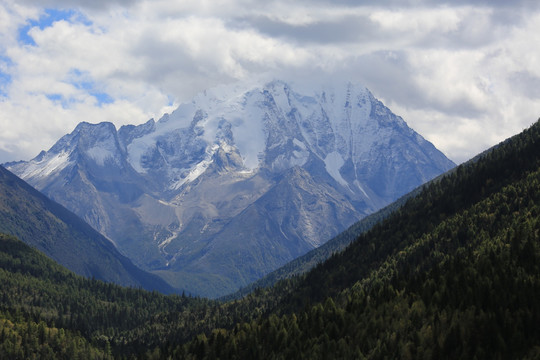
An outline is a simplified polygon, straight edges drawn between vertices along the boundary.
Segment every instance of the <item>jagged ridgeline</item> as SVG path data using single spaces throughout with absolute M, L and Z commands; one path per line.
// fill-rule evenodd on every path
M 260 288 L 240 300 L 225 303 L 175 296 L 166 296 L 80 278 L 64 270 L 34 250 L 10 237 L 0 236 L 0 325 L 0 353 L 10 358 L 70 358 L 83 354 L 89 358 L 143 358 L 236 359 L 299 358 L 319 359 L 446 358 L 538 358 L 540 354 L 540 181 L 540 126 L 538 122 L 522 133 L 502 143 L 427 186 L 379 223 L 357 237 L 344 251 L 334 255 L 305 274 L 281 281 L 266 289 Z
M 281 81 L 274 81 L 261 86 L 239 85 L 210 89 L 157 121 L 152 120 L 138 126 L 128 125 L 116 129 L 112 123 L 80 123 L 73 132 L 64 136 L 50 149 L 30 161 L 6 164 L 9 169 L 51 198 L 72 211 L 114 242 L 119 250 L 141 268 L 161 276 L 173 286 L 203 296 L 215 297 L 231 293 L 324 243 L 358 221 L 455 165 L 362 86 L 349 83 L 326 84 L 305 90 Z

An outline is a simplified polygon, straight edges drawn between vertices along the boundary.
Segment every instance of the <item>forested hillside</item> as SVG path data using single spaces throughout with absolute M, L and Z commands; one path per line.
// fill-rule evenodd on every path
M 170 293 L 176 291 L 157 276 L 144 271 L 138 268 L 127 258 L 118 252 L 113 243 L 95 230 L 76 215 L 59 204 L 51 200 L 0 165 L 0 232 L 10 234 L 43 252 L 56 261 L 78 274 L 127 286 L 141 286 L 146 289 Z
M 335 254 L 306 274 L 280 281 L 270 288 L 258 288 L 240 300 L 222 303 L 182 296 L 167 296 L 135 289 L 127 289 L 75 276 L 11 237 L 2 237 L 0 253 L 1 306 L 0 311 L 0 352 L 10 358 L 47 358 L 74 358 L 77 353 L 83 358 L 120 358 L 257 359 L 290 358 L 328 359 L 332 358 L 369 359 L 398 358 L 477 359 L 540 358 L 540 186 L 540 125 L 538 121 L 530 128 L 427 186 L 421 192 L 356 239 L 342 252 Z
M 111 353 L 111 345 L 117 352 L 134 353 L 159 344 L 163 337 L 164 330 L 152 322 L 153 318 L 162 312 L 175 313 L 186 313 L 190 316 L 197 316 L 207 305 L 207 301 L 191 299 L 184 296 L 167 296 L 139 289 L 131 289 L 78 276 L 58 265 L 40 253 L 15 238 L 5 235 L 0 235 L 0 282 L 1 286 L 0 325 L 0 358 L 12 359 L 45 358 L 51 353 L 60 358 L 73 359 L 76 353 L 84 357 L 97 358 Z
M 302 278 L 269 317 L 238 325 L 232 331 L 215 331 L 208 337 L 200 337 L 190 344 L 176 349 L 180 353 L 198 358 L 206 357 L 271 358 L 474 358 L 537 358 L 540 354 L 540 246 L 540 122 L 529 129 L 430 185 L 387 219 L 362 235 L 343 252 L 335 255 Z
M 63 359 L 86 358 L 92 359 L 129 357 L 136 355 L 141 358 L 160 358 L 161 348 L 186 343 L 200 333 L 209 333 L 216 327 L 231 328 L 237 323 L 258 317 L 277 300 L 270 297 L 250 296 L 243 300 L 224 304 L 206 299 L 175 295 L 166 295 L 135 288 L 127 288 L 93 279 L 88 279 L 75 274 L 59 265 L 40 252 L 11 236 L 0 233 L 0 359 L 59 358 Z M 277 287 L 273 290 L 278 294 L 286 294 L 289 288 Z

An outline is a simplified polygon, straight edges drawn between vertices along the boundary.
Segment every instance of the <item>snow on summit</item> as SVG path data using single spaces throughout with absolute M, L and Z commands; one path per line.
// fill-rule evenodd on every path
M 353 223 L 454 166 L 442 153 L 410 128 L 361 85 L 335 82 L 308 87 L 281 81 L 274 81 L 261 85 L 239 84 L 214 88 L 203 92 L 157 121 L 151 120 L 139 125 L 125 125 L 117 130 L 112 123 L 80 123 L 72 133 L 64 136 L 48 151 L 27 162 L 8 164 L 9 169 L 49 196 L 76 213 L 113 241 L 121 251 L 145 269 L 167 271 L 167 278 L 183 282 L 182 287 L 205 296 L 217 296 L 238 288 L 328 240 Z M 262 263 L 257 254 L 266 254 Z M 220 294 L 211 291 L 218 288 L 222 289 Z M 187 272 L 200 275 L 186 277 Z
M 166 114 L 154 124 L 145 124 L 125 129 L 125 149 L 128 161 L 134 170 L 143 175 L 159 172 L 156 176 L 165 177 L 170 188 L 177 189 L 184 183 L 193 181 L 205 171 L 212 162 L 212 158 L 219 147 L 226 147 L 230 153 L 234 147 L 240 155 L 246 172 L 250 172 L 262 166 L 276 172 L 295 166 L 303 166 L 312 155 L 322 160 L 329 175 L 345 187 L 349 186 L 339 169 L 349 160 L 356 164 L 369 156 L 374 146 L 389 138 L 391 129 L 382 127 L 379 122 L 370 120 L 375 99 L 365 87 L 356 84 L 337 82 L 306 88 L 299 92 L 286 82 L 275 80 L 262 86 L 246 84 L 223 85 L 200 93 L 190 102 L 182 104 L 170 114 Z M 107 161 L 119 162 L 119 152 L 114 125 L 105 123 L 95 125 L 82 122 L 74 131 L 91 138 L 85 149 L 86 154 L 102 167 Z M 62 166 L 62 157 L 57 155 L 46 165 L 40 165 L 40 170 L 27 168 L 25 174 L 41 172 L 48 173 Z M 385 117 L 389 110 L 380 106 L 375 109 L 377 116 Z M 68 137 L 63 141 L 73 141 Z
M 237 148 L 243 159 L 246 169 L 254 169 L 260 166 L 261 156 L 267 149 L 279 144 L 275 141 L 268 143 L 272 131 L 277 130 L 285 123 L 298 123 L 288 129 L 298 132 L 302 139 L 293 138 L 295 145 L 302 144 L 293 155 L 287 159 L 293 165 L 302 165 L 306 160 L 305 148 L 316 149 L 329 131 L 336 135 L 335 145 L 329 152 L 324 151 L 320 154 L 324 160 L 329 153 L 337 151 L 345 158 L 350 152 L 350 137 L 355 125 L 351 123 L 351 116 L 361 120 L 356 122 L 362 125 L 370 115 L 369 92 L 363 87 L 350 84 L 333 85 L 307 94 L 296 93 L 287 83 L 280 81 L 273 81 L 261 87 L 250 88 L 246 85 L 222 86 L 202 92 L 194 98 L 192 102 L 181 104 L 171 115 L 166 115 L 156 123 L 155 131 L 132 141 L 127 147 L 130 163 L 140 174 L 149 171 L 142 163 L 143 157 L 155 148 L 157 143 L 165 141 L 165 135 L 183 128 L 181 137 L 177 139 L 180 146 L 187 146 L 194 137 L 204 140 L 208 148 L 223 141 L 224 132 L 230 131 L 227 142 Z M 171 156 L 161 149 L 161 153 L 170 160 Z M 282 141 L 293 135 L 283 134 Z

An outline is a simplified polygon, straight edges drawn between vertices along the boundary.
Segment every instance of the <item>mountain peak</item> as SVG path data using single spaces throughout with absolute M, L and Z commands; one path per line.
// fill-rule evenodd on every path
M 76 127 L 73 132 L 76 133 L 81 132 L 91 132 L 93 133 L 106 131 L 107 132 L 115 131 L 116 129 L 115 125 L 113 123 L 109 122 L 91 123 L 82 121 Z
M 360 84 L 336 81 L 309 87 L 276 80 L 261 85 L 235 84 L 206 90 L 157 121 L 151 120 L 143 124 L 123 126 L 117 131 L 111 123 L 94 124 L 82 123 L 71 133 L 65 136 L 46 153 L 29 162 L 13 165 L 10 169 L 70 208 L 114 241 L 120 249 L 144 269 L 169 271 L 177 286 L 205 295 L 214 296 L 214 284 L 228 292 L 325 242 L 355 221 L 387 204 L 455 165 L 387 108 Z M 201 283 L 188 284 L 193 274 L 213 285 L 204 292 Z M 76 165 L 77 170 L 66 174 L 67 170 Z

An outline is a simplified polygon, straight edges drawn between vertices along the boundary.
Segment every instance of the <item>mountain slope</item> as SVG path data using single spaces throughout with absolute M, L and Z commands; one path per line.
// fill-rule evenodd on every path
M 537 325 L 540 320 L 540 210 L 540 121 L 527 130 L 503 143 L 431 184 L 382 222 L 363 234 L 344 251 L 335 255 L 302 277 L 278 283 L 278 287 L 291 289 L 267 317 L 239 325 L 229 331 L 215 331 L 208 337 L 201 337 L 186 345 L 177 347 L 182 356 L 194 356 L 198 358 L 229 357 L 272 358 L 301 357 L 317 359 L 336 358 L 537 358 L 540 354 L 540 331 Z M 274 289 L 257 292 L 263 298 L 273 294 Z
M 0 330 L 0 357 L 14 359 L 44 358 L 57 359 L 69 359 L 78 358 L 101 359 L 122 358 L 123 354 L 137 354 L 143 356 L 147 349 L 151 349 L 165 339 L 173 327 L 177 326 L 175 337 L 180 341 L 185 341 L 200 331 L 199 326 L 204 320 L 206 310 L 212 303 L 207 300 L 175 295 L 166 295 L 141 289 L 127 288 L 93 279 L 83 278 L 59 265 L 39 251 L 11 236 L 0 233 Z M 196 317 L 200 323 L 189 322 Z
M 238 86 L 211 89 L 156 122 L 152 120 L 138 126 L 124 126 L 117 131 L 111 123 L 92 124 L 82 123 L 51 148 L 31 161 L 9 164 L 8 168 L 53 199 L 64 205 L 115 242 L 120 251 L 144 269 L 157 272 L 174 285 L 202 295 L 217 296 L 233 291 L 329 240 L 355 222 L 455 165 L 375 98 L 367 89 L 350 83 L 327 85 L 300 94 L 287 83 L 275 81 L 256 88 Z
M 173 289 L 157 277 L 141 270 L 134 266 L 131 261 L 119 253 L 112 243 L 71 212 L 60 205 L 52 201 L 7 170 L 0 166 L 0 231 L 11 234 L 18 237 L 28 244 L 42 251 L 52 258 L 80 275 L 131 286 L 141 286 L 147 289 L 159 290 L 168 293 Z
M 514 141 L 512 138 L 485 151 L 459 166 L 417 188 L 384 208 L 354 224 L 346 230 L 320 247 L 309 252 L 267 275 L 235 293 L 227 295 L 222 299 L 227 300 L 239 298 L 261 287 L 270 287 L 280 280 L 303 274 L 307 272 L 317 265 L 330 258 L 333 254 L 341 252 L 354 240 L 391 215 L 409 201 L 420 194 L 427 188 L 434 186 L 443 179 L 446 184 L 458 171 L 461 177 L 465 171 L 470 171 L 478 166 L 477 161 L 485 165 L 488 160 L 493 168 L 492 172 L 499 172 L 490 175 L 504 182 L 515 165 L 530 162 L 533 170 L 537 161 L 532 151 L 527 153 L 528 157 L 519 158 L 515 153 L 512 158 L 501 159 L 505 154 L 512 152 L 505 148 Z M 454 191 L 458 197 L 458 192 L 464 188 L 468 188 L 466 199 L 473 200 L 478 198 L 478 193 L 474 192 L 475 187 L 480 193 L 485 194 L 485 188 L 478 189 L 479 185 L 476 181 L 474 184 L 462 184 L 457 189 L 449 190 L 444 199 L 433 199 L 429 201 L 433 202 L 453 204 L 457 199 L 451 199 Z M 532 125 L 530 131 L 533 135 L 525 133 L 515 137 L 516 140 L 521 137 L 530 136 L 534 139 L 534 132 L 537 125 Z M 494 165 L 492 161 L 501 161 L 505 165 Z M 471 179 L 460 178 L 463 183 Z M 500 151 L 498 147 L 504 147 Z M 491 159 L 496 156 L 495 160 Z
M 411 246 L 423 236 L 434 232 L 433 228 L 439 226 L 452 217 L 467 219 L 466 210 L 484 201 L 483 206 L 489 205 L 491 196 L 499 196 L 506 186 L 524 186 L 512 211 L 518 211 L 532 207 L 531 217 L 535 216 L 535 201 L 539 194 L 538 182 L 535 178 L 540 166 L 540 122 L 537 122 L 527 130 L 484 153 L 473 161 L 459 166 L 436 182 L 431 183 L 419 195 L 408 200 L 405 205 L 367 233 L 361 235 L 347 251 L 335 255 L 308 275 L 317 277 L 318 271 L 324 271 L 324 267 L 337 267 L 331 276 L 326 276 L 326 283 L 310 282 L 308 293 L 323 291 L 321 300 L 335 292 L 352 285 L 375 266 L 379 266 L 388 256 L 395 256 L 407 246 Z M 505 231 L 504 225 L 495 225 L 497 218 L 494 213 L 509 211 L 504 204 L 508 195 L 502 195 L 497 205 L 486 210 L 488 217 L 482 225 Z M 467 229 L 472 226 L 463 225 L 459 228 L 459 232 L 445 235 L 453 240 L 458 240 L 458 244 L 466 239 L 476 239 L 475 233 Z M 509 212 L 508 221 L 513 221 L 515 213 Z M 294 294 L 302 297 L 301 290 Z M 434 238 L 441 237 L 441 234 L 435 233 Z M 368 261 L 358 262 L 359 257 Z M 356 273 L 351 273 L 350 268 L 356 269 Z
M 530 128 L 430 184 L 368 231 L 363 233 L 342 252 L 333 256 L 305 275 L 279 282 L 271 289 L 258 289 L 241 300 L 223 304 L 120 287 L 75 276 L 24 244 L 8 236 L 0 235 L 0 334 L 1 353 L 20 358 L 45 357 L 45 349 L 50 358 L 74 358 L 76 353 L 82 356 L 149 359 L 170 358 L 206 359 L 211 358 L 301 358 L 320 359 L 343 358 L 359 359 L 408 358 L 512 358 L 535 359 L 540 355 L 540 275 L 540 121 Z
M 222 297 L 221 300 L 228 301 L 241 298 L 261 288 L 266 288 L 271 287 L 281 280 L 285 280 L 297 276 L 303 275 L 319 264 L 327 260 L 334 254 L 343 251 L 348 245 L 362 234 L 368 231 L 374 226 L 389 216 L 395 211 L 399 209 L 409 199 L 417 195 L 426 184 L 409 193 L 382 209 L 362 219 L 324 244 L 293 260 L 234 293 Z

